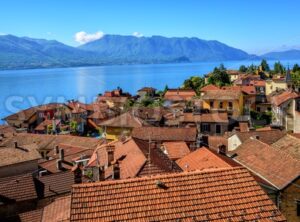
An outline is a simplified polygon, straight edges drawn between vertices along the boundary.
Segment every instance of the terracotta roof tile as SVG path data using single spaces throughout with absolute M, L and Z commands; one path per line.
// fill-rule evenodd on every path
M 16 141 L 18 145 L 23 146 L 29 145 L 36 144 L 38 148 L 38 150 L 49 150 L 49 151 L 54 149 L 56 145 L 62 143 L 70 145 L 86 147 L 91 148 L 96 148 L 98 144 L 100 144 L 104 141 L 95 138 L 66 135 L 54 135 L 38 134 L 22 133 L 18 133 L 4 141 L 1 145 L 3 146 L 12 147 L 14 146 L 14 142 Z
M 282 92 L 281 94 L 273 96 L 272 98 L 271 96 L 271 103 L 272 103 L 277 106 L 279 106 L 283 103 L 291 99 L 292 99 L 300 97 L 300 94 L 298 94 L 295 92 L 287 91 Z
M 214 170 L 162 175 L 158 176 L 115 181 L 100 182 L 87 184 L 74 185 L 72 189 L 71 202 L 71 221 L 90 221 L 94 220 L 111 221 L 174 221 L 178 220 L 185 221 L 208 221 L 212 220 L 221 221 L 227 221 L 231 219 L 235 221 L 252 221 L 258 218 L 267 221 L 286 221 L 284 217 L 245 168 L 228 168 L 226 169 Z
M 18 215 L 19 219 L 20 222 L 40 222 L 42 218 L 43 210 L 44 209 L 36 209 L 38 210 L 34 210 L 22 213 Z
M 274 148 L 267 144 L 255 139 L 248 139 L 235 150 L 231 152 L 235 154 L 234 159 L 244 166 L 270 183 L 278 189 L 282 189 L 290 183 L 300 175 L 300 162 L 287 153 Z
M 300 138 L 295 137 L 295 136 L 287 134 L 271 145 L 273 147 L 280 150 L 288 153 L 298 160 L 300 160 Z
M 186 143 L 182 141 L 178 141 L 180 142 L 165 142 L 162 144 L 165 151 L 164 151 L 171 160 L 176 160 L 183 157 L 191 152 L 190 151 L 190 150 Z
M 149 146 L 148 142 L 134 138 L 130 138 L 123 142 L 119 141 L 115 141 L 107 144 L 108 145 L 103 145 L 96 149 L 89 161 L 87 167 L 92 167 L 97 166 L 97 154 L 98 156 L 98 162 L 99 166 L 109 166 L 108 160 L 107 149 L 109 147 L 113 147 L 114 151 L 114 160 L 116 161 L 122 159 L 119 163 L 120 171 L 120 177 L 123 179 L 137 177 L 144 167 L 149 165 L 151 162 L 151 167 L 157 169 L 153 172 L 147 172 L 154 175 L 158 168 L 161 172 L 172 172 L 180 170 L 177 165 L 172 163 L 164 153 L 157 148 L 151 148 L 150 155 L 150 163 L 149 160 Z M 111 172 L 111 169 L 106 170 Z M 106 172 L 108 177 L 109 173 Z
M 5 203 L 8 201 L 16 201 L 16 202 L 28 200 L 37 199 L 37 194 L 35 188 L 34 179 L 32 175 L 30 174 L 19 174 L 21 175 L 12 176 L 8 177 L 0 178 L 0 201 Z
M 240 90 L 230 90 L 220 89 L 218 90 L 206 91 L 204 95 L 202 97 L 203 100 L 209 100 L 213 99 L 214 100 L 235 100 L 239 99 L 242 94 L 242 91 Z
M 207 85 L 201 88 L 200 91 L 203 92 L 213 90 L 219 90 L 219 87 L 211 84 L 210 84 L 208 85 Z
M 63 172 L 47 175 L 42 176 L 38 178 L 35 178 L 36 188 L 39 198 L 43 198 L 60 195 L 68 193 L 71 191 L 71 187 L 74 183 L 74 176 L 73 172 L 67 171 L 69 172 Z
M 196 137 L 197 133 L 196 128 L 177 128 L 157 127 L 144 127 L 137 129 L 133 129 L 132 133 L 132 137 L 148 141 L 150 136 L 151 141 L 180 141 L 191 142 L 196 141 Z
M 49 125 L 52 125 L 53 121 L 53 120 L 46 119 L 38 125 L 34 130 L 38 131 L 42 131 L 46 129 L 48 128 L 45 128 Z M 60 120 L 55 120 L 55 122 L 56 126 L 60 124 Z
M 180 122 L 197 122 L 214 123 L 228 123 L 228 117 L 227 113 L 207 113 L 199 114 L 187 113 L 183 113 L 183 114 L 180 118 Z
M 284 136 L 286 133 L 280 130 L 269 130 L 265 131 L 258 131 L 240 132 L 236 132 L 237 137 L 238 136 L 242 143 L 249 139 L 251 137 L 253 137 L 258 136 L 261 141 L 268 144 L 271 144 L 275 142 Z
M 248 122 L 239 122 L 239 128 L 240 132 L 248 132 L 249 130 Z
M 217 151 L 219 146 L 222 145 L 226 145 L 224 146 L 228 147 L 228 139 L 224 136 L 208 136 L 208 144 L 204 144 L 206 145 L 211 149 L 215 150 L 216 151 Z
M 202 147 L 180 159 L 175 162 L 180 166 L 182 170 L 187 171 L 201 170 L 215 168 L 222 168 L 231 167 L 231 165 L 225 161 L 218 155 L 212 151 L 204 147 Z
M 0 167 L 19 163 L 35 160 L 41 159 L 42 158 L 39 152 L 38 153 L 38 148 L 36 144 L 32 144 L 28 145 L 17 145 L 17 148 L 13 147 L 7 147 L 5 146 L 0 148 Z
M 164 98 L 165 100 L 180 101 L 187 100 L 191 100 L 196 94 L 194 90 L 186 89 L 170 89 L 165 93 Z
M 85 159 L 90 157 L 94 151 L 94 149 L 78 149 L 78 146 L 75 151 L 74 149 L 73 152 L 68 152 L 68 148 L 67 151 L 67 152 L 64 156 L 64 161 L 62 161 L 62 170 L 59 170 L 57 167 L 57 160 L 59 159 L 58 155 L 54 155 L 51 157 L 52 159 L 45 161 L 39 163 L 39 166 L 44 169 L 51 173 L 58 173 L 62 171 L 66 171 L 71 170 L 73 166 L 73 162 L 78 159 Z
M 133 128 L 145 126 L 150 125 L 146 123 L 146 122 L 139 118 L 135 116 L 131 112 L 127 112 L 120 115 L 121 116 L 114 117 L 105 121 L 104 121 L 99 124 L 100 126 L 119 127 Z
M 256 90 L 254 86 L 252 85 L 242 85 L 240 86 L 226 86 L 222 87 L 223 90 L 227 90 L 240 91 L 244 92 L 245 94 L 252 95 L 256 95 Z
M 69 196 L 65 196 L 67 197 L 61 197 L 56 199 L 51 203 L 45 207 L 43 211 L 42 222 L 58 222 L 56 221 L 65 222 L 70 221 L 70 215 L 71 197 Z
M 251 84 L 255 86 L 261 87 L 265 87 L 266 83 L 266 81 L 264 80 L 251 80 L 250 83 Z

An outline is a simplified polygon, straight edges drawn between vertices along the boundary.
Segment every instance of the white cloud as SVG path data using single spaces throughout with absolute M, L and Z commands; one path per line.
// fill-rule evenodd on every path
M 78 43 L 83 44 L 99 39 L 101 39 L 104 35 L 104 33 L 100 31 L 99 31 L 95 33 L 90 33 L 90 34 L 83 31 L 79 31 L 81 32 L 77 32 L 74 37 L 76 42 L 80 42 Z
M 144 34 L 137 32 L 133 32 L 133 34 L 132 35 L 139 38 L 144 36 L 142 35 Z

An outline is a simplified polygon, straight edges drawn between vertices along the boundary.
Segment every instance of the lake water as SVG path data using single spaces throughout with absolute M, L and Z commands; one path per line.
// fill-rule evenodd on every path
M 106 90 L 111 90 L 119 86 L 124 90 L 133 94 L 139 89 L 144 86 L 151 86 L 157 89 L 162 89 L 167 85 L 171 88 L 179 87 L 184 80 L 194 75 L 202 75 L 212 71 L 215 66 L 219 66 L 220 62 L 203 62 L 201 63 L 162 64 L 140 65 L 123 65 L 109 66 L 87 67 L 46 69 L 18 70 L 0 71 L 0 119 L 17 111 L 35 105 L 52 102 L 63 102 L 70 99 L 78 99 L 83 102 L 90 102 L 94 100 L 98 93 L 102 93 Z M 232 61 L 223 63 L 227 69 L 237 69 L 242 64 L 248 65 L 252 64 L 259 64 L 261 61 Z M 296 63 L 300 64 L 300 61 L 282 61 L 282 64 L 291 66 Z M 276 61 L 268 61 L 271 66 Z

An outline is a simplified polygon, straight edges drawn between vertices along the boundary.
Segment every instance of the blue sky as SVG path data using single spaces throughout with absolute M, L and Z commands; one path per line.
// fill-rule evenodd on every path
M 160 35 L 181 37 L 185 36 L 211 40 L 218 40 L 231 46 L 239 48 L 251 53 L 260 53 L 280 49 L 285 45 L 289 46 L 300 45 L 300 30 L 299 25 L 300 21 L 299 12 L 300 0 L 182 0 L 2 0 L 0 6 L 0 33 L 39 38 L 55 39 L 64 43 L 75 46 L 80 44 L 74 40 L 74 34 L 83 31 L 90 33 L 102 32 L 106 34 L 113 34 L 132 35 L 135 31 L 145 36 Z

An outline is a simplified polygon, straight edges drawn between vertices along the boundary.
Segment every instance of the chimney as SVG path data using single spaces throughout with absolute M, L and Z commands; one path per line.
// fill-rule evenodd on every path
M 110 163 L 114 161 L 114 146 L 108 145 L 107 148 L 107 162 L 108 160 L 107 165 L 109 166 L 112 164 Z
M 59 146 L 57 144 L 54 149 L 54 154 L 59 154 Z
M 64 159 L 64 149 L 59 149 L 59 158 L 62 162 Z
M 158 146 L 156 146 L 156 142 L 155 141 L 151 141 L 150 144 L 150 149 L 154 149 Z
M 222 144 L 218 146 L 218 153 L 222 155 L 226 155 L 226 146 Z
M 62 160 L 58 159 L 56 162 L 56 166 L 58 170 L 62 170 L 63 169 L 62 164 Z
M 120 168 L 118 162 L 114 163 L 113 166 L 112 179 L 116 180 L 119 179 L 120 179 Z
M 14 148 L 18 148 L 18 144 L 17 141 L 14 141 Z
M 80 163 L 77 163 L 76 169 L 73 171 L 74 175 L 74 183 L 77 184 L 82 183 L 82 170 L 80 166 L 81 165 L 77 165 Z
M 103 167 L 97 166 L 99 167 L 94 167 L 93 170 L 93 180 L 96 181 L 104 181 L 105 179 L 105 172 Z
M 259 135 L 254 135 L 249 138 L 259 140 L 260 139 Z

